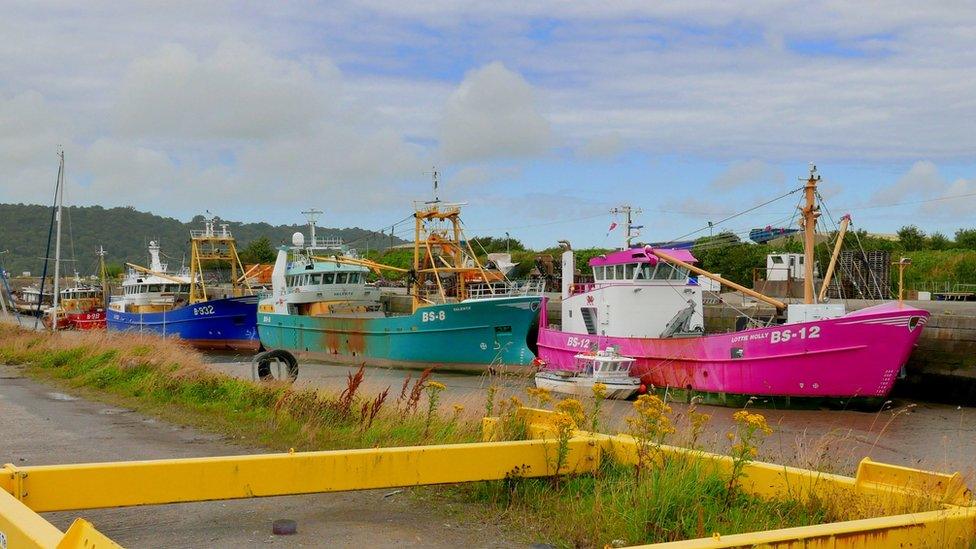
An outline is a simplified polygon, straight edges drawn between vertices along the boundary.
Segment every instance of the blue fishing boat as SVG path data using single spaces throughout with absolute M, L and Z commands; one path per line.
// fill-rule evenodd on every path
M 127 263 L 129 270 L 122 284 L 123 295 L 112 297 L 107 316 L 107 328 L 112 331 L 129 331 L 155 334 L 182 339 L 200 349 L 256 351 L 260 346 L 255 320 L 258 298 L 244 282 L 243 269 L 237 254 L 235 240 L 225 224 L 215 229 L 215 219 L 205 219 L 205 230 L 190 230 L 191 254 L 190 269 L 182 269 L 176 273 L 167 273 L 167 265 L 160 260 L 160 246 L 155 241 L 149 244 L 150 268 Z M 202 272 L 203 262 L 219 262 L 230 264 L 230 287 L 208 286 Z
M 779 228 L 768 226 L 764 228 L 755 228 L 750 231 L 749 236 L 752 241 L 758 244 L 762 244 L 778 238 L 792 235 L 800 231 L 799 229 L 793 228 Z

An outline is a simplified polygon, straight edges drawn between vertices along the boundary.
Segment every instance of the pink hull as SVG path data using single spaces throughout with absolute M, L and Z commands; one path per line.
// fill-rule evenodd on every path
M 594 346 L 618 346 L 620 354 L 637 359 L 634 371 L 647 384 L 706 392 L 764 396 L 817 397 L 824 398 L 887 397 L 901 368 L 906 362 L 929 316 L 927 311 L 895 303 L 886 303 L 850 313 L 840 318 L 784 325 L 697 337 L 661 339 L 653 338 L 623 338 L 570 333 L 540 327 L 537 352 L 549 369 L 572 369 L 575 355 Z

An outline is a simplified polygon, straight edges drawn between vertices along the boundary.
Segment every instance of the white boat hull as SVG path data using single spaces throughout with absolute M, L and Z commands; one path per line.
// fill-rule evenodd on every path
M 592 377 L 576 376 L 565 376 L 550 372 L 540 372 L 535 375 L 535 386 L 554 392 L 582 397 L 593 397 L 593 385 L 598 382 L 606 386 L 606 398 L 624 400 L 628 399 L 638 391 L 641 382 L 636 378 L 630 378 L 607 380 L 608 379 L 598 380 Z

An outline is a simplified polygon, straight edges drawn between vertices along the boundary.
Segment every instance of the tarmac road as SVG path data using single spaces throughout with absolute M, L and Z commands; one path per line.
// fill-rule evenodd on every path
M 228 548 L 276 546 L 289 547 L 459 547 L 509 547 L 518 545 L 501 527 L 464 520 L 428 508 L 406 493 L 385 497 L 391 490 L 277 497 L 43 514 L 63 532 L 78 515 L 91 521 L 101 531 L 125 547 L 201 547 Z M 78 399 L 59 389 L 20 376 L 16 367 L 0 366 L 0 463 L 12 463 L 18 466 L 248 454 L 264 451 L 240 446 L 220 436 L 160 421 L 129 410 Z M 272 536 L 271 521 L 287 517 L 298 522 L 297 536 Z

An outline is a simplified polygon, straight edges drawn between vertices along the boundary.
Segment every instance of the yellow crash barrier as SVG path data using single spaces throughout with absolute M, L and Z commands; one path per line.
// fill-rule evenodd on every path
M 26 467 L 5 466 L 1 471 L 7 476 L 26 473 L 20 500 L 35 512 L 127 506 L 371 489 L 503 479 L 514 474 L 524 477 L 551 476 L 556 453 L 556 442 L 549 440 L 524 441 L 256 455 Z M 599 449 L 594 441 L 578 438 L 570 440 L 567 471 L 593 471 L 599 464 Z
M 898 548 L 965 548 L 972 547 L 976 538 L 976 507 L 955 507 L 949 509 L 803 527 L 733 535 L 648 545 L 643 547 L 675 549 L 719 549 L 760 547 L 766 549 L 834 549 L 838 548 L 863 549 Z

